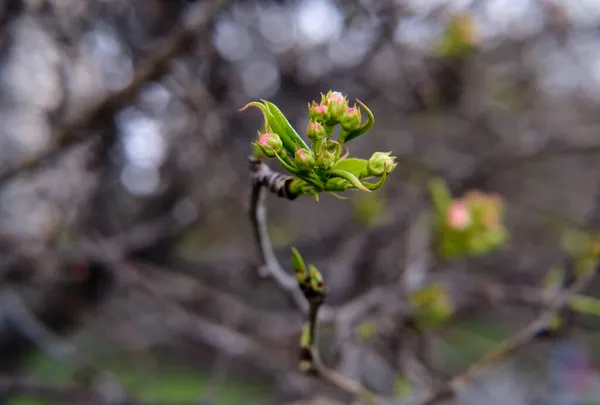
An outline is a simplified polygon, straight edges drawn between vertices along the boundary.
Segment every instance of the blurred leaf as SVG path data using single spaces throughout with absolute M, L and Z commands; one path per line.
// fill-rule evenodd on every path
M 408 397 L 412 394 L 412 389 L 409 380 L 406 378 L 401 376 L 395 379 L 393 392 L 395 398 L 399 399 L 403 399 Z
M 552 266 L 544 278 L 542 282 L 542 288 L 545 290 L 558 291 L 563 287 L 565 279 L 565 273 L 563 268 L 556 266 Z
M 436 212 L 440 215 L 444 215 L 447 209 L 452 201 L 452 197 L 450 191 L 447 186 L 446 182 L 442 178 L 437 178 L 429 181 L 429 187 L 430 193 Z
M 455 59 L 463 57 L 471 50 L 475 49 L 477 41 L 477 27 L 473 17 L 470 13 L 459 13 L 453 17 L 447 26 L 435 50 L 435 55 L 444 59 Z
M 570 300 L 568 306 L 571 310 L 582 313 L 585 313 L 593 315 L 600 316 L 600 300 L 595 298 L 583 295 L 574 295 Z
M 362 193 L 352 200 L 353 208 L 353 213 L 356 219 L 362 224 L 366 226 L 374 225 L 383 221 L 387 218 L 388 214 L 386 200 L 379 195 L 375 193 L 368 194 L 364 193 L 363 195 Z
M 441 324 L 451 317 L 453 310 L 453 305 L 452 300 L 446 288 L 443 284 L 437 283 L 414 291 L 409 294 L 408 300 L 410 305 L 417 310 L 416 319 L 419 324 L 423 327 L 433 326 Z
M 365 321 L 361 323 L 356 327 L 355 331 L 355 335 L 357 339 L 363 341 L 375 336 L 377 331 L 374 323 Z

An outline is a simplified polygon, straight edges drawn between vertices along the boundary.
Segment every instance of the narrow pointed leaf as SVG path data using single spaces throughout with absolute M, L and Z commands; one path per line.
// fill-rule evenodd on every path
M 351 173 L 343 170 L 332 170 L 331 175 L 335 177 L 339 177 L 344 179 L 351 183 L 354 187 L 358 189 L 366 192 L 370 192 L 370 190 L 363 185 L 358 178 Z
M 266 107 L 269 118 L 269 123 L 273 129 L 282 139 L 285 148 L 289 153 L 294 154 L 298 148 L 311 149 L 295 130 L 284 115 L 275 104 L 268 101 L 262 100 Z
M 381 187 L 382 187 L 386 180 L 387 176 L 387 170 L 384 170 L 383 174 L 379 181 L 378 182 L 373 184 L 374 183 L 362 182 L 362 183 L 365 187 L 372 191 L 376 190 Z
M 367 121 L 356 130 L 345 134 L 343 141 L 345 143 L 357 138 L 369 131 L 373 127 L 374 123 L 374 116 L 368 107 L 363 103 L 360 100 L 356 99 L 356 101 L 364 110 L 367 114 Z
M 436 212 L 440 215 L 444 215 L 445 211 L 450 205 L 452 201 L 452 197 L 448 188 L 446 184 L 443 179 L 437 178 L 429 182 L 429 188 L 430 192 Z
M 295 272 L 295 276 L 298 283 L 302 285 L 306 283 L 308 279 L 309 273 L 303 259 L 298 250 L 294 247 L 292 247 L 292 266 Z
M 280 163 L 291 173 L 299 177 L 300 177 L 301 173 L 301 171 L 296 168 L 297 167 L 292 166 L 286 162 L 283 158 L 281 158 L 277 152 L 275 152 L 275 156 Z

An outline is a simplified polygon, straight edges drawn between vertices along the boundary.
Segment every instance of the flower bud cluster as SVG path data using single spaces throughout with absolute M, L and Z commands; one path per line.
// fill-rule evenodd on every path
M 448 255 L 462 254 L 473 255 L 481 255 L 498 248 L 506 242 L 507 232 L 502 222 L 503 218 L 503 202 L 500 197 L 494 194 L 486 194 L 479 191 L 469 191 L 463 197 L 452 200 L 447 207 L 443 221 L 446 230 L 443 236 L 442 246 Z

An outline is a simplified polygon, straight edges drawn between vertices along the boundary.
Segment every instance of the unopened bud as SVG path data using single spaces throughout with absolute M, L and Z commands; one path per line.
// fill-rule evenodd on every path
M 322 123 L 328 120 L 328 107 L 325 105 L 321 104 L 317 105 L 313 100 L 313 104 L 309 107 L 309 115 L 310 119 Z
M 312 120 L 308 124 L 307 128 L 306 133 L 307 131 L 307 137 L 313 142 L 319 141 L 323 139 L 326 135 L 326 131 L 323 125 L 316 121 Z
M 471 215 L 467 207 L 464 202 L 460 201 L 453 201 L 449 207 L 447 215 L 447 223 L 449 227 L 453 229 L 458 231 L 466 229 L 471 223 Z
M 390 173 L 396 168 L 397 164 L 394 156 L 390 156 L 392 152 L 375 152 L 368 161 L 367 168 L 370 175 L 379 177 L 383 175 L 385 169 L 387 175 Z
M 270 157 L 274 157 L 276 152 L 277 154 L 281 153 L 283 146 L 281 138 L 277 134 L 271 133 L 267 133 L 260 135 L 258 142 L 259 146 L 265 154 Z
M 360 111 L 356 105 L 353 107 L 348 107 L 343 113 L 340 122 L 341 126 L 345 131 L 349 132 L 357 130 L 360 127 L 362 118 Z
M 321 169 L 325 170 L 329 170 L 330 169 L 334 166 L 336 162 L 335 155 L 334 153 L 326 150 L 324 150 L 317 155 L 316 162 L 316 166 Z
M 348 107 L 348 103 L 346 98 L 339 92 L 335 91 L 333 92 L 329 92 L 326 96 L 324 104 L 328 107 L 329 111 L 329 116 L 331 120 L 335 120 L 336 122 L 340 122 L 343 114 Z
M 315 159 L 313 153 L 307 149 L 301 148 L 296 151 L 295 155 L 294 160 L 299 169 L 304 170 L 308 170 L 313 167 L 315 163 Z

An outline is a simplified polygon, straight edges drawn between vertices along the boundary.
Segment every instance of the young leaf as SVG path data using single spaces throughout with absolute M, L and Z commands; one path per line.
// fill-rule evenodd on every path
M 347 158 L 337 162 L 333 168 L 333 170 L 343 170 L 349 172 L 358 178 L 368 177 L 369 174 L 367 168 L 368 161 L 364 159 L 354 158 Z
M 368 107 L 363 103 L 360 100 L 356 99 L 356 102 L 364 109 L 367 114 L 367 121 L 357 129 L 353 131 L 347 133 L 343 130 L 340 138 L 340 142 L 345 143 L 350 142 L 350 141 L 359 137 L 367 132 L 371 129 L 374 124 L 374 116 Z
M 268 101 L 262 100 L 267 108 L 267 113 L 269 116 L 269 123 L 273 129 L 282 139 L 285 148 L 289 153 L 293 155 L 299 147 L 311 150 L 305 142 L 295 130 L 284 115 L 275 104 Z
M 429 182 L 429 187 L 434 206 L 438 215 L 444 216 L 447 209 L 451 203 L 452 197 L 444 180 L 437 178 Z
M 292 266 L 295 272 L 296 278 L 299 283 L 303 283 L 307 281 L 309 273 L 304 262 L 302 257 L 299 252 L 295 247 L 292 247 Z
M 362 184 L 358 178 L 351 173 L 343 170 L 332 170 L 330 174 L 334 177 L 339 177 L 344 179 L 351 183 L 354 187 L 363 191 L 368 192 L 372 192 Z

